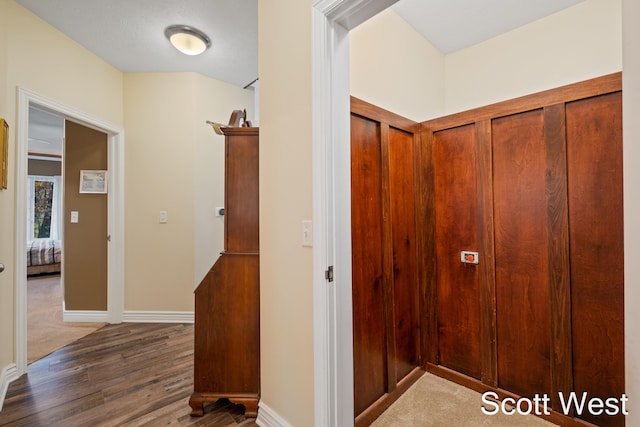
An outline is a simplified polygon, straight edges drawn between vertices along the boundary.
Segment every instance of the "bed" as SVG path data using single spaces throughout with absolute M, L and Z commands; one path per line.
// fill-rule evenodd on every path
M 47 273 L 59 273 L 61 270 L 61 241 L 50 239 L 36 239 L 27 243 L 27 276 Z

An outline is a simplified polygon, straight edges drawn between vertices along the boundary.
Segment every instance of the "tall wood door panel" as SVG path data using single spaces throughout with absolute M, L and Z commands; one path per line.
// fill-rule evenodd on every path
M 499 387 L 524 396 L 550 392 L 550 375 L 540 375 L 550 370 L 550 305 L 548 271 L 546 171 L 546 159 L 544 133 L 544 112 L 540 109 L 495 119 L 492 124 L 493 147 L 496 298 Z
M 352 251 L 354 387 L 356 425 L 368 425 L 421 375 L 420 334 L 420 302 L 417 230 L 418 189 L 417 124 L 352 98 L 351 133 Z
M 480 296 L 477 265 L 461 263 L 461 251 L 478 251 L 476 148 L 475 129 L 474 125 L 467 125 L 441 131 L 434 135 L 433 150 L 436 238 L 437 276 L 437 343 L 439 364 L 477 379 L 481 378 L 480 319 Z
M 571 268 L 573 343 L 573 373 L 574 389 L 579 393 L 586 391 L 592 396 L 620 397 L 625 390 L 624 384 L 623 265 L 622 131 L 622 96 L 619 92 L 567 103 L 566 108 L 569 205 L 569 215 L 571 250 L 570 258 Z M 586 413 L 577 416 L 601 426 L 624 426 L 624 418 L 621 413 L 616 416 L 593 416 Z

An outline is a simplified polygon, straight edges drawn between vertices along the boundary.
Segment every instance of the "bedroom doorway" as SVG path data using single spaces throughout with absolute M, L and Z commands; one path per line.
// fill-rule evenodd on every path
M 27 184 L 27 319 L 27 364 L 31 363 L 103 326 L 105 322 L 65 322 L 65 293 L 62 249 L 65 243 L 65 235 L 72 231 L 69 225 L 65 230 L 66 204 L 76 205 L 79 198 L 73 186 L 73 178 L 69 172 L 70 168 L 99 166 L 106 170 L 107 156 L 107 134 L 99 133 L 97 142 L 91 139 L 93 130 L 71 122 L 71 146 L 65 149 L 65 137 L 67 126 L 63 116 L 31 105 L 29 109 Z M 80 242 L 72 238 L 67 246 L 74 253 L 89 251 L 93 255 L 96 250 L 103 255 L 90 258 L 99 260 L 98 268 L 93 269 L 95 277 L 91 278 L 93 294 L 102 295 L 104 309 L 106 309 L 107 282 L 106 273 L 106 241 L 101 245 L 96 241 Z M 106 237 L 107 219 L 106 195 L 101 195 L 103 200 L 98 200 L 92 195 L 88 205 L 98 205 L 87 216 L 83 222 L 85 228 L 95 228 Z M 71 263 L 71 281 L 77 283 L 77 260 Z M 68 294 L 66 300 L 83 291 L 74 291 L 73 285 L 66 288 Z M 71 163 L 64 160 L 65 151 L 71 155 Z M 83 246 L 79 249 L 73 250 L 77 246 Z
M 103 235 L 106 248 L 107 257 L 106 274 L 106 289 L 102 294 L 106 300 L 102 309 L 92 307 L 84 311 L 66 304 L 64 319 L 69 322 L 108 323 L 121 323 L 124 307 L 124 199 L 123 195 L 124 159 L 124 137 L 122 128 L 23 88 L 18 87 L 18 116 L 16 134 L 16 230 L 27 230 L 28 180 L 27 170 L 29 145 L 28 141 L 30 108 L 33 107 L 48 112 L 93 131 L 99 131 L 106 142 L 107 163 L 109 172 L 106 176 L 108 185 L 108 193 L 102 196 L 106 198 L 107 222 L 108 235 Z M 27 319 L 29 312 L 27 300 L 27 262 L 25 257 L 15 257 L 16 285 L 15 296 L 16 300 L 15 325 L 17 376 L 27 372 Z M 27 253 L 26 231 L 15 234 L 15 243 L 16 253 Z M 78 181 L 74 185 L 75 192 L 79 191 L 80 173 L 73 173 Z M 70 215 L 62 214 L 62 220 L 70 220 Z M 93 164 L 86 169 L 98 169 Z M 88 218 L 80 215 L 79 220 Z M 61 187 L 64 195 L 64 181 Z

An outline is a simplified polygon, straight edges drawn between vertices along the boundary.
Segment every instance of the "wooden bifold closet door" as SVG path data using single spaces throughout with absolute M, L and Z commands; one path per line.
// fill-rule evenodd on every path
M 367 425 L 373 420 L 421 375 L 420 337 L 419 246 L 417 228 L 419 197 L 418 185 L 419 157 L 419 124 L 352 98 L 351 133 L 351 163 L 353 284 L 354 386 L 356 425 Z

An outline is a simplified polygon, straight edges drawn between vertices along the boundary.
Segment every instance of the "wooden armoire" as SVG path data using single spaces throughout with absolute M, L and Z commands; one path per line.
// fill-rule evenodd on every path
M 224 251 L 196 289 L 195 296 L 194 391 L 189 402 L 194 416 L 202 416 L 204 403 L 216 401 L 221 398 L 227 398 L 231 402 L 244 405 L 246 417 L 256 417 L 260 392 L 259 279 L 259 228 L 258 173 L 259 129 L 254 127 L 223 128 L 225 136 L 225 178 Z

